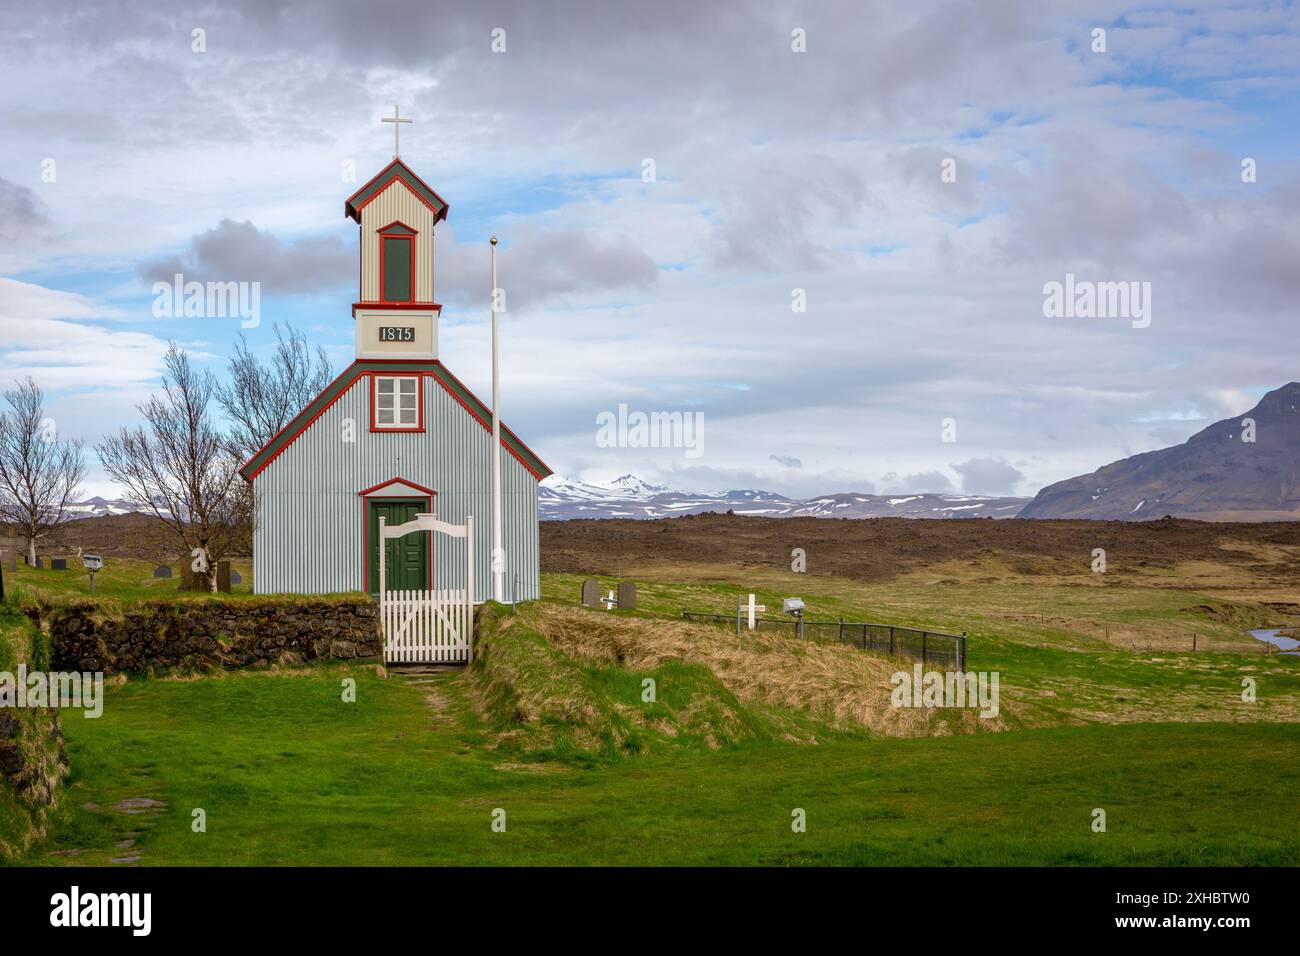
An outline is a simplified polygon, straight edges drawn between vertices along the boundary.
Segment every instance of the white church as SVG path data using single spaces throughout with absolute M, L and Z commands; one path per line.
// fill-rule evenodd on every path
M 318 594 L 351 591 L 380 592 L 380 524 L 390 529 L 434 513 L 440 522 L 463 528 L 473 515 L 471 540 L 421 530 L 386 540 L 383 572 L 389 592 L 472 587 L 471 604 L 492 598 L 492 412 L 438 358 L 439 305 L 435 300 L 435 229 L 448 213 L 448 204 L 395 154 L 393 161 L 345 201 L 345 213 L 359 228 L 359 291 L 351 312 L 355 329 L 355 361 L 240 470 L 254 490 L 256 522 L 253 541 L 253 580 L 256 593 Z M 505 601 L 539 597 L 538 483 L 552 472 L 505 424 L 500 425 L 502 512 L 500 567 Z

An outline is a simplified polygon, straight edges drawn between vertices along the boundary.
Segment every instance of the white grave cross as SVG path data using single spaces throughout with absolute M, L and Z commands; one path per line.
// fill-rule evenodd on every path
M 760 605 L 755 603 L 755 594 L 750 593 L 748 597 L 748 629 L 752 631 L 755 629 L 757 611 L 767 611 L 766 605 Z

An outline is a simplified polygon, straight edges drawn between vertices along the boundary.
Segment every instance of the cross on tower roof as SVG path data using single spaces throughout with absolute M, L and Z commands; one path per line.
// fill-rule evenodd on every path
M 400 124 L 407 123 L 412 123 L 413 119 L 400 117 L 399 107 L 395 104 L 394 109 L 394 116 L 391 118 L 385 117 L 381 117 L 381 122 L 394 123 L 395 142 L 394 159 L 400 155 Z

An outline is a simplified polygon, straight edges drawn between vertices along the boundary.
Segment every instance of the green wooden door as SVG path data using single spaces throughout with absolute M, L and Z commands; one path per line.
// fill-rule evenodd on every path
M 386 568 L 386 585 L 389 590 L 409 590 L 429 588 L 428 532 L 418 532 L 387 541 Z M 423 499 L 385 499 L 369 501 L 368 523 L 369 586 L 372 593 L 377 593 L 379 588 L 378 537 L 379 518 L 384 517 L 389 528 L 413 520 L 417 514 L 428 510 L 428 502 Z

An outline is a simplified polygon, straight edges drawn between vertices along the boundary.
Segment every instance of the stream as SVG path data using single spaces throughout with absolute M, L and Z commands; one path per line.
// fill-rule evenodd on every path
M 1281 636 L 1279 628 L 1270 628 L 1268 629 L 1255 629 L 1248 631 L 1254 638 L 1273 644 L 1279 648 L 1279 652 L 1285 654 L 1300 655 L 1300 640 L 1292 638 Z

